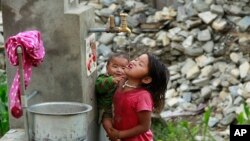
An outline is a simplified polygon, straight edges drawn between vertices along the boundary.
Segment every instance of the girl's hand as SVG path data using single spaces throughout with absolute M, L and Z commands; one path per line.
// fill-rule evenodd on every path
M 108 134 L 109 139 L 112 141 L 120 141 L 120 140 L 119 137 L 120 139 L 119 131 L 113 128 L 110 128 Z
M 107 137 L 108 137 L 110 141 L 121 141 L 121 139 L 117 139 L 113 140 L 107 135 Z

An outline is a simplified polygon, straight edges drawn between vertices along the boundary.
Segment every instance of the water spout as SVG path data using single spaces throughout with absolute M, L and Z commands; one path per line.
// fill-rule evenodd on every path
M 127 23 L 127 14 L 123 13 L 120 14 L 121 19 L 121 23 L 120 27 L 116 27 L 115 24 L 114 16 L 112 14 L 109 18 L 110 21 L 109 26 L 108 28 L 91 28 L 90 27 L 89 32 L 101 32 L 116 33 L 124 32 L 129 34 L 129 35 L 131 34 L 131 30 L 128 28 Z

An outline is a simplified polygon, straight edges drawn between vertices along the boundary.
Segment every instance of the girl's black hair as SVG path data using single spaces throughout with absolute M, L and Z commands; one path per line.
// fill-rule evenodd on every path
M 129 62 L 129 58 L 128 54 L 121 52 L 119 53 L 113 53 L 109 54 L 109 58 L 107 60 L 107 64 L 109 64 L 112 59 L 116 57 L 119 57 L 127 59 Z
M 165 103 L 165 94 L 167 89 L 167 85 L 169 80 L 170 74 L 169 76 L 169 71 L 165 66 L 165 65 L 160 62 L 154 55 L 147 53 L 149 62 L 148 66 L 149 70 L 148 75 L 152 78 L 152 82 L 148 84 L 143 84 L 142 86 L 146 88 L 151 94 L 154 102 L 154 112 L 159 113 L 163 110 Z

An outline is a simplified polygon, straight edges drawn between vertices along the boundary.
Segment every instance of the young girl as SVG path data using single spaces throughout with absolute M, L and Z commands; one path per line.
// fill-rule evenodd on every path
M 148 54 L 144 54 L 131 61 L 124 71 L 127 76 L 127 80 L 120 85 L 115 94 L 113 98 L 114 108 L 114 115 L 113 128 L 109 128 L 108 135 L 110 139 L 115 141 L 119 139 L 123 141 L 153 141 L 153 135 L 150 129 L 151 123 L 151 115 L 153 111 L 159 113 L 164 108 L 165 98 L 165 93 L 167 88 L 167 84 L 169 79 L 169 72 L 165 66 L 158 60 L 152 55 Z

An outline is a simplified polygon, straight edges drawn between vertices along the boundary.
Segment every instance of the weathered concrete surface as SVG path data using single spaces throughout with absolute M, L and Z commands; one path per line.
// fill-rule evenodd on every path
M 88 115 L 88 119 L 89 123 L 88 128 L 88 136 L 89 140 L 95 140 L 97 128 L 96 122 L 96 112 L 94 90 L 94 84 L 97 73 L 95 72 L 88 78 L 85 65 L 86 60 L 85 49 L 85 39 L 88 35 L 87 30 L 94 25 L 94 9 L 90 7 L 79 5 L 77 0 L 70 3 L 71 0 L 31 0 L 33 1 L 27 0 L 3 0 L 2 3 L 3 16 L 4 36 L 5 40 L 9 37 L 23 31 L 36 29 L 40 31 L 43 39 L 46 52 L 45 60 L 41 65 L 36 68 L 33 68 L 33 72 L 30 84 L 25 92 L 29 94 L 36 90 L 41 93 L 30 100 L 29 105 L 37 103 L 52 101 L 69 101 L 82 102 L 93 106 L 93 110 Z M 10 87 L 16 70 L 16 67 L 11 66 L 7 60 L 7 73 L 8 87 Z M 10 128 L 23 128 L 23 118 L 15 119 L 10 115 Z
M 0 140 L 1 141 L 25 141 L 25 134 L 24 129 L 12 129 L 8 131 Z

